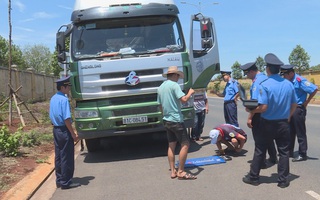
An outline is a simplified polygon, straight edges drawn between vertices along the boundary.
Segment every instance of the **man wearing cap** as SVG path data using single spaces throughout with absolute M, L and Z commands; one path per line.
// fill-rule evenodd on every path
M 252 80 L 252 84 L 250 88 L 250 99 L 253 100 L 258 100 L 259 93 L 260 89 L 260 84 L 268 78 L 265 74 L 260 72 L 257 67 L 255 62 L 251 62 L 244 65 L 240 66 L 244 73 L 247 77 L 248 78 Z M 255 113 L 252 118 L 252 120 L 248 121 L 247 124 L 249 128 L 252 128 L 252 132 L 254 141 L 256 141 L 257 133 L 258 132 L 262 130 L 259 126 L 260 122 L 260 113 Z M 269 147 L 268 148 L 269 159 L 267 160 L 272 164 L 276 164 L 277 160 L 277 154 L 274 143 L 275 142 L 271 142 Z M 261 168 L 265 168 L 267 164 L 268 163 L 264 162 L 264 166 Z M 247 113 L 251 110 L 246 109 Z
M 307 110 L 307 106 L 313 97 L 314 97 L 318 90 L 317 86 L 311 83 L 305 78 L 295 73 L 293 65 L 282 65 L 281 68 L 281 75 L 286 79 L 292 82 L 294 87 L 298 105 L 297 108 L 293 114 L 290 121 L 290 125 L 291 141 L 289 148 L 289 152 L 291 157 L 293 157 L 293 154 L 295 142 L 295 138 L 297 137 L 299 146 L 299 155 L 291 160 L 294 162 L 304 161 L 307 160 L 307 148 L 308 148 L 307 144 L 306 125 L 305 125 Z
M 215 127 L 210 131 L 209 135 L 211 139 L 211 144 L 216 144 L 219 152 L 218 155 L 225 155 L 225 151 L 222 148 L 222 147 L 221 143 L 225 144 L 228 148 L 226 149 L 231 150 L 233 150 L 237 152 L 241 151 L 247 139 L 247 134 L 240 128 L 230 124 L 222 124 Z
M 226 84 L 223 93 L 216 93 L 216 95 L 220 97 L 224 97 L 224 114 L 225 122 L 229 124 L 231 124 L 235 126 L 239 126 L 237 112 L 237 104 L 236 102 L 239 96 L 238 81 L 231 78 L 231 72 L 229 71 L 221 71 L 221 74 L 223 79 Z
M 57 87 L 58 92 L 54 95 L 52 97 L 50 101 L 50 109 L 49 114 L 51 121 L 53 125 L 53 130 L 55 149 L 55 164 L 56 184 L 57 188 L 66 189 L 75 188 L 81 185 L 78 183 L 73 183 L 72 180 L 74 172 L 74 142 L 78 140 L 78 137 L 72 127 L 71 112 L 69 101 L 67 95 L 70 91 L 70 77 L 68 76 L 60 79 L 56 81 Z
M 284 188 L 289 187 L 288 175 L 289 177 L 289 149 L 290 139 L 289 120 L 293 113 L 296 107 L 296 99 L 293 86 L 290 82 L 279 75 L 280 68 L 283 64 L 276 55 L 270 53 L 265 56 L 266 68 L 268 79 L 267 79 L 261 83 L 260 92 L 258 99 L 258 107 L 250 111 L 248 120 L 252 120 L 253 115 L 256 113 L 261 113 L 261 119 L 260 123 L 261 131 L 257 132 L 257 135 L 255 143 L 255 149 L 253 159 L 250 168 L 250 172 L 243 178 L 243 182 L 249 184 L 257 186 L 259 183 L 259 176 L 261 168 L 265 159 L 266 151 L 268 146 L 275 139 L 279 155 L 277 187 Z
M 187 94 L 183 93 L 179 84 L 177 83 L 179 79 L 183 79 L 185 74 L 181 71 L 179 71 L 177 66 L 172 66 L 168 68 L 168 72 L 162 75 L 168 79 L 162 83 L 158 89 L 158 95 L 157 100 L 160 105 L 160 108 L 163 115 L 163 122 L 167 132 L 168 146 L 168 159 L 171 171 L 171 178 L 175 178 L 178 177 L 179 179 L 192 180 L 196 179 L 197 177 L 184 171 L 184 167 L 187 157 L 189 147 L 190 143 L 188 135 L 184 124 L 183 117 L 181 110 L 181 103 L 186 103 L 194 92 L 194 91 L 191 87 Z M 181 146 L 179 154 L 179 163 L 178 170 L 175 169 L 175 149 L 178 141 Z

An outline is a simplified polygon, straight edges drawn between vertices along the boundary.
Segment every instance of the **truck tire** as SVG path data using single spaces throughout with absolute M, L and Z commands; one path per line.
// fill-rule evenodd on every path
M 99 138 L 96 138 L 92 139 L 85 139 L 86 145 L 88 152 L 95 152 L 101 149 L 100 139 Z

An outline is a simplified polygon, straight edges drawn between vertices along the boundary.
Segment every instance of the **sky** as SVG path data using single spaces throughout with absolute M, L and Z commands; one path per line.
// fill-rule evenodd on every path
M 310 57 L 310 66 L 314 66 L 320 64 L 320 0 L 212 0 L 185 0 L 186 4 L 181 4 L 182 1 L 174 0 L 180 11 L 179 17 L 183 27 L 186 42 L 188 43 L 189 39 L 189 32 L 191 15 L 201 11 L 204 15 L 212 17 L 214 19 L 219 49 L 221 70 L 231 70 L 231 66 L 236 62 L 243 64 L 255 61 L 258 56 L 264 57 L 268 53 L 273 53 L 279 57 L 286 65 L 290 54 L 298 44 L 307 52 Z M 74 1 L 58 0 L 51 1 L 29 0 L 25 1 L 21 0 L 11 0 L 12 8 L 11 12 L 12 38 L 13 43 L 23 49 L 27 45 L 46 45 L 53 53 L 55 46 L 55 35 L 61 25 L 70 23 L 70 19 Z M 8 40 L 9 37 L 8 10 L 8 0 L 0 0 L 0 35 Z

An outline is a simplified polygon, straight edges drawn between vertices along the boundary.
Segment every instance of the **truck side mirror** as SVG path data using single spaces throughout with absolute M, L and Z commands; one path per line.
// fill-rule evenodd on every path
M 209 18 L 204 18 L 200 21 L 201 31 L 201 36 L 202 38 L 206 38 L 211 37 L 212 28 L 212 24 Z
M 65 51 L 65 38 L 66 40 L 65 33 L 63 32 L 57 32 L 56 37 L 56 44 L 57 52 L 60 53 L 64 51 Z
M 201 36 L 201 44 L 202 48 L 206 49 L 207 48 L 211 48 L 213 46 L 212 29 L 212 24 L 209 18 L 204 18 L 200 20 Z

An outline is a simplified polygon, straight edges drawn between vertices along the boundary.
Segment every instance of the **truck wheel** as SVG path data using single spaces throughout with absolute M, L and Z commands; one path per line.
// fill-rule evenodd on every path
M 86 145 L 88 152 L 95 152 L 101 149 L 100 139 L 99 138 L 96 138 L 92 139 L 85 139 Z

